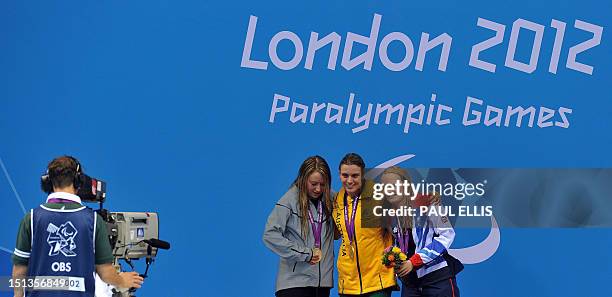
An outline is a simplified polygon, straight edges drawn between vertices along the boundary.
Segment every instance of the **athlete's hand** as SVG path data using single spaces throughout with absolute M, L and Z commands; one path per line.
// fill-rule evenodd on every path
M 396 273 L 399 277 L 403 277 L 407 275 L 412 271 L 413 267 L 412 263 L 408 260 L 406 260 L 400 265 L 395 267 Z
M 316 248 L 312 249 L 313 255 L 310 261 L 309 260 L 309 264 L 314 265 L 320 261 L 322 256 L 322 252 L 320 249 Z
M 141 288 L 141 286 L 144 280 L 137 272 L 123 272 L 119 274 L 122 280 L 120 287 L 125 288 Z

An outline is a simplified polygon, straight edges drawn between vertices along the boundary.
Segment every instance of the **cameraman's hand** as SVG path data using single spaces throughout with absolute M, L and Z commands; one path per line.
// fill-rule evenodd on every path
M 136 272 L 123 272 L 119 274 L 119 275 L 122 279 L 120 287 L 127 288 L 141 288 L 141 286 L 144 281 L 144 279 Z
M 140 288 L 143 282 L 143 278 L 139 276 L 137 272 L 128 272 L 118 273 L 118 268 L 108 263 L 104 264 L 96 265 L 96 272 L 105 283 L 112 285 L 119 288 Z

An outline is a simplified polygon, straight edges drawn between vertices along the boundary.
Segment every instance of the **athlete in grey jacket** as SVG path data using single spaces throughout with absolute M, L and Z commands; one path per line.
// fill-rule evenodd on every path
M 281 198 L 277 203 L 268 218 L 263 235 L 264 244 L 280 257 L 275 291 L 277 297 L 290 296 L 304 296 L 327 297 L 333 284 L 333 263 L 334 259 L 333 244 L 334 229 L 333 221 L 328 218 L 332 208 L 330 187 L 331 179 L 329 167 L 323 158 L 318 156 L 313 156 L 304 161 L 292 186 Z

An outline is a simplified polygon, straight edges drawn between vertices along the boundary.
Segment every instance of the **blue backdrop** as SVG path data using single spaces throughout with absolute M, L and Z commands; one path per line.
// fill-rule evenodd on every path
M 408 152 L 417 156 L 406 167 L 610 167 L 612 143 L 609 89 L 612 66 L 609 32 L 612 4 L 600 1 L 473 1 L 466 3 L 395 1 L 385 3 L 345 1 L 258 2 L 236 1 L 2 1 L 0 7 L 0 153 L 6 172 L 0 173 L 0 275 L 8 275 L 18 224 L 25 210 L 36 206 L 46 199 L 39 189 L 39 177 L 48 161 L 60 154 L 71 154 L 80 159 L 87 172 L 108 181 L 108 209 L 119 211 L 158 211 L 160 218 L 160 238 L 172 242 L 172 250 L 160 252 L 140 296 L 272 296 L 278 258 L 261 243 L 261 235 L 268 213 L 292 181 L 303 158 L 320 153 L 334 169 L 345 152 L 358 151 L 371 166 Z M 612 277 L 611 229 L 502 229 L 500 247 L 494 256 L 481 264 L 468 265 L 458 280 L 463 296 L 609 296 L 606 284 Z M 379 62 L 377 48 L 371 72 L 361 65 L 349 71 L 340 66 L 341 54 L 335 72 L 327 69 L 328 48 L 319 51 L 312 70 L 304 69 L 304 59 L 294 70 L 282 71 L 270 63 L 266 71 L 240 67 L 250 14 L 259 17 L 251 57 L 270 62 L 267 45 L 275 33 L 288 29 L 298 35 L 306 48 L 312 30 L 324 36 L 335 30 L 342 38 L 341 55 L 347 31 L 369 36 L 374 13 L 382 15 L 379 40 L 389 32 L 401 31 L 411 38 L 417 53 L 421 32 L 428 32 L 432 38 L 446 32 L 454 38 L 446 71 L 437 70 L 440 48 L 429 52 L 422 71 L 414 70 L 414 59 L 406 70 L 392 73 Z M 329 125 L 319 119 L 315 124 L 290 123 L 287 113 L 277 115 L 275 123 L 268 122 L 274 92 L 309 105 L 316 101 L 344 104 L 352 91 L 360 103 L 429 103 L 430 94 L 437 93 L 437 102 L 455 107 L 447 126 L 413 126 L 407 135 L 396 125 L 371 125 L 367 130 L 352 134 L 353 125 Z M 462 126 L 463 103 L 468 95 L 496 106 L 568 107 L 572 109 L 569 128 Z M 503 66 L 513 21 L 521 18 L 545 26 L 537 70 L 530 74 Z M 592 75 L 565 68 L 569 48 L 593 36 L 574 27 L 575 19 L 604 27 L 601 44 L 577 56 L 579 62 L 595 66 Z M 480 54 L 480 58 L 498 65 L 495 74 L 468 66 L 472 46 L 493 36 L 494 32 L 476 25 L 479 17 L 506 25 L 503 43 Z M 567 23 L 557 74 L 548 71 L 556 31 L 549 26 L 553 18 Z M 469 246 L 485 238 L 487 230 L 459 230 L 453 247 Z M 534 33 L 522 30 L 515 59 L 528 62 Z M 279 56 L 286 61 L 293 56 L 292 44 L 284 40 L 279 46 Z M 389 55 L 395 62 L 403 58 L 403 47 L 392 43 Z

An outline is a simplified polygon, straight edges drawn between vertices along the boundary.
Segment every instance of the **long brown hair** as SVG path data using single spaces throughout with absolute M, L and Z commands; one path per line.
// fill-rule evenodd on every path
M 304 239 L 309 232 L 309 222 L 308 218 L 309 204 L 309 200 L 307 190 L 307 183 L 310 175 L 316 172 L 320 173 L 325 182 L 321 199 L 324 206 L 324 211 L 329 218 L 331 211 L 331 196 L 330 192 L 331 182 L 331 178 L 330 169 L 326 161 L 319 155 L 309 157 L 305 160 L 303 162 L 299 169 L 297 177 L 293 184 L 298 188 L 298 196 L 299 210 L 301 218 L 301 232 Z

